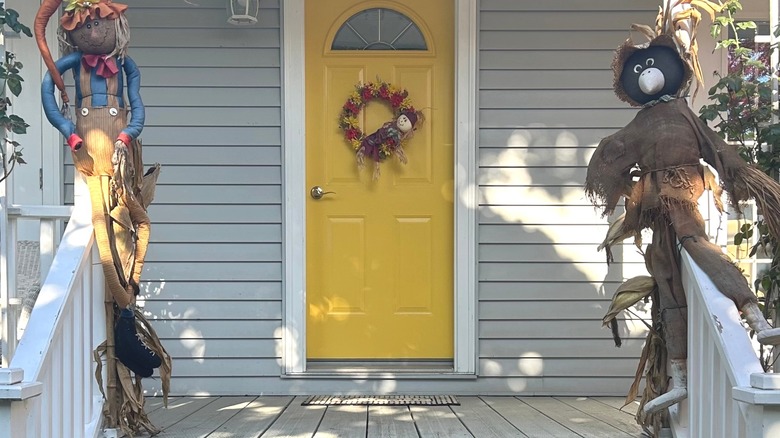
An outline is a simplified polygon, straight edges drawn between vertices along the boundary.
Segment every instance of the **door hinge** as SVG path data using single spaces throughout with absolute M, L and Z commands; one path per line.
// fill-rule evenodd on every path
M 43 190 L 43 172 L 42 168 L 39 168 L 39 189 L 42 190 Z

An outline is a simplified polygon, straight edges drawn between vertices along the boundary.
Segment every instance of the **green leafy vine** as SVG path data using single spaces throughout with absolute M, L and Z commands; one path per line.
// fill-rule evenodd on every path
M 8 92 L 17 97 L 21 94 L 23 79 L 21 75 L 22 63 L 17 60 L 14 52 L 6 51 L 4 59 L 0 66 L 0 80 L 4 81 L 0 91 L 0 126 L 3 130 L 3 146 L 0 150 L 0 160 L 3 172 L 0 176 L 0 182 L 4 181 L 13 170 L 16 164 L 26 164 L 22 156 L 22 150 L 20 143 L 8 137 L 7 133 L 25 134 L 29 126 L 23 118 L 13 113 L 11 109 L 11 99 Z M 6 9 L 4 3 L 0 3 L 0 27 L 3 31 L 9 29 L 18 34 L 23 34 L 29 37 L 33 36 L 30 29 L 19 21 L 19 13 L 13 9 Z

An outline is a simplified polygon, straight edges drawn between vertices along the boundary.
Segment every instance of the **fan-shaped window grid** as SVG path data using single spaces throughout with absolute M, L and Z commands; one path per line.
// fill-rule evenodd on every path
M 347 20 L 337 32 L 332 44 L 332 50 L 427 50 L 427 44 L 419 28 L 413 21 L 403 14 L 396 11 L 384 8 L 374 8 L 358 12 Z

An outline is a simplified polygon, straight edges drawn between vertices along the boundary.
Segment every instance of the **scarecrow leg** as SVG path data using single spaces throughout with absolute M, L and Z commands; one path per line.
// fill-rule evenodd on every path
M 108 186 L 108 176 L 86 176 L 92 204 L 92 221 L 100 259 L 107 287 L 120 308 L 127 308 L 134 300 L 134 294 L 127 291 L 126 287 L 121 284 L 114 261 L 111 241 L 109 235 L 109 229 L 111 225 L 111 219 L 108 212 L 108 206 L 106 199 L 107 192 L 103 190 L 104 186 Z
M 130 213 L 131 219 L 136 229 L 136 235 L 135 254 L 132 274 L 129 279 L 129 283 L 133 288 L 135 293 L 138 293 L 138 289 L 140 282 L 140 278 L 143 268 L 149 241 L 150 233 L 150 221 L 147 213 L 136 197 L 127 195 L 126 200 Z
M 675 209 L 671 213 L 672 222 L 683 246 L 700 267 L 710 278 L 722 294 L 732 300 L 745 317 L 750 328 L 757 333 L 757 340 L 764 345 L 780 345 L 780 328 L 771 327 L 758 306 L 758 301 L 756 296 L 750 288 L 741 271 L 724 255 L 719 247 L 709 241 L 701 225 L 703 221 L 698 211 L 692 212 Z
M 671 226 L 667 224 L 666 218 L 661 217 L 653 226 L 653 250 L 651 254 L 651 264 L 652 274 L 658 287 L 660 308 L 666 346 L 670 362 L 671 388 L 664 393 L 645 404 L 643 410 L 645 416 L 653 414 L 687 398 L 687 303 L 682 284 L 679 266 L 679 258 L 676 246 L 676 236 Z

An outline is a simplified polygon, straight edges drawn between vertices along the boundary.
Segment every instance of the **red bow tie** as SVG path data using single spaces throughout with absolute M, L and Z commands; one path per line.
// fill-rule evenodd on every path
M 84 54 L 82 57 L 82 61 L 86 69 L 95 69 L 97 75 L 106 78 L 110 78 L 117 74 L 119 70 L 114 57 L 106 55 L 88 54 Z

